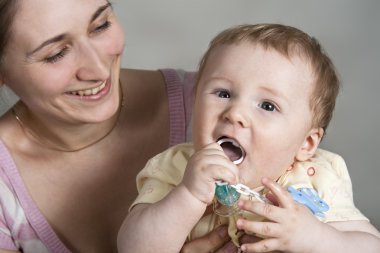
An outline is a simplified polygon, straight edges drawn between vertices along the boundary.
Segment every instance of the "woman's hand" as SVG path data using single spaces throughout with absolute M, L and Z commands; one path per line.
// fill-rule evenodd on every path
M 230 240 L 228 233 L 228 227 L 225 225 L 218 227 L 214 230 L 202 237 L 198 238 L 186 243 L 181 250 L 181 253 L 206 253 L 214 250 L 226 248 L 227 251 L 216 251 L 221 253 L 224 252 L 232 253 L 236 251 L 236 248 Z M 228 249 L 229 245 L 235 247 L 228 251 Z
M 225 225 L 223 225 L 210 232 L 204 236 L 196 239 L 192 241 L 186 243 L 182 248 L 181 253 L 206 253 L 210 252 L 219 253 L 234 253 L 238 252 L 238 248 L 234 245 L 230 238 L 228 234 L 228 227 Z M 249 235 L 243 235 L 240 239 L 240 243 L 253 243 L 258 242 L 261 238 Z
M 225 225 L 223 225 L 218 227 L 214 230 L 202 237 L 198 238 L 186 243 L 182 248 L 181 253 L 206 253 L 210 252 L 221 253 L 233 253 L 237 252 L 237 247 L 230 240 L 228 233 L 228 227 Z
M 247 233 L 254 233 L 262 236 L 264 239 L 256 243 L 243 244 L 242 249 L 246 252 L 271 252 L 276 250 L 289 252 L 310 252 L 314 245 L 320 243 L 319 239 L 323 228 L 323 224 L 317 218 L 313 216 L 309 209 L 303 205 L 296 203 L 290 194 L 282 187 L 275 182 L 264 177 L 262 180 L 263 185 L 269 189 L 273 195 L 269 197 L 275 205 L 257 202 L 247 201 L 238 201 L 239 208 L 265 217 L 269 221 L 258 222 L 241 219 L 237 220 L 237 227 Z

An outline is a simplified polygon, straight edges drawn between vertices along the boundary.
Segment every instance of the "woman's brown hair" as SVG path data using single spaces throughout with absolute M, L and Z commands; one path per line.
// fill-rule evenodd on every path
M 9 41 L 9 39 L 11 35 L 11 29 L 15 15 L 16 15 L 17 9 L 18 0 L 0 0 L 0 54 L 0 72 L 4 63 L 3 58 L 6 47 Z

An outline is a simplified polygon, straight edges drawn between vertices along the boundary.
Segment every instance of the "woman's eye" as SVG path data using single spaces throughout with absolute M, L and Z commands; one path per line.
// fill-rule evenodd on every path
M 229 98 L 231 97 L 229 92 L 225 90 L 221 90 L 221 91 L 216 92 L 217 96 L 221 98 Z
M 51 56 L 45 58 L 44 61 L 47 63 L 55 63 L 61 59 L 65 56 L 68 50 L 68 48 L 66 47 L 62 49 L 62 50 L 55 54 Z
M 264 102 L 260 104 L 259 107 L 267 111 L 275 111 L 276 109 L 275 105 L 272 103 L 268 102 Z
M 107 20 L 108 21 L 106 21 L 101 25 L 96 27 L 94 30 L 95 33 L 101 32 L 107 29 L 111 26 L 111 22 Z

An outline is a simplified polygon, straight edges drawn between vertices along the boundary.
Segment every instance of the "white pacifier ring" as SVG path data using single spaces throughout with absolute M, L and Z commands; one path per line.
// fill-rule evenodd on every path
M 220 146 L 224 143 L 228 143 L 226 142 L 232 143 L 232 145 L 239 148 L 241 152 L 241 157 L 240 155 L 239 159 L 232 161 L 235 165 L 241 164 L 245 157 L 245 152 L 243 148 L 233 139 L 229 138 L 222 138 L 217 141 L 217 142 Z

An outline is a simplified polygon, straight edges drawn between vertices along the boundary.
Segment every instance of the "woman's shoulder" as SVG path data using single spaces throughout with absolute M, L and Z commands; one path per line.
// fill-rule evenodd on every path
M 151 105 L 155 103 L 162 103 L 166 101 L 166 94 L 165 81 L 160 71 L 149 70 L 129 69 L 122 69 L 120 72 L 120 80 L 123 91 L 126 95 L 129 102 L 135 101 L 138 103 L 149 101 Z
M 164 85 L 164 80 L 162 75 L 160 71 L 158 70 L 154 70 L 134 69 L 129 69 L 125 68 L 120 70 L 120 80 L 123 86 L 128 85 L 128 87 L 133 87 L 137 86 L 140 89 L 144 87 L 149 87 L 152 88 L 162 85 Z M 139 87 L 139 86 L 143 86 L 143 87 Z
M 136 69 L 122 69 L 120 75 L 123 91 L 129 104 L 129 115 L 139 114 L 132 118 L 143 118 L 149 121 L 156 120 L 160 125 L 167 124 L 166 129 L 170 129 L 170 141 L 169 146 L 189 140 L 191 137 L 190 125 L 192 112 L 193 94 L 193 89 L 195 82 L 195 72 L 191 72 L 177 69 L 142 70 Z

